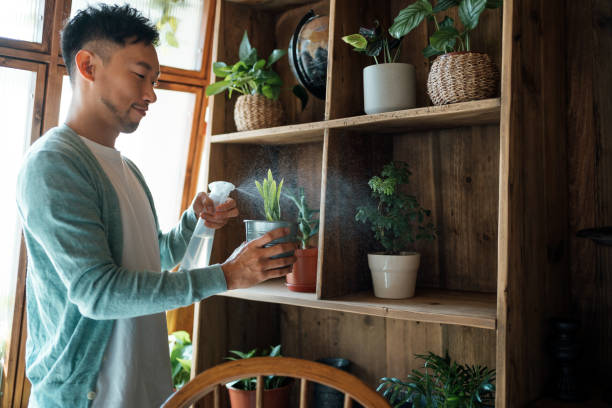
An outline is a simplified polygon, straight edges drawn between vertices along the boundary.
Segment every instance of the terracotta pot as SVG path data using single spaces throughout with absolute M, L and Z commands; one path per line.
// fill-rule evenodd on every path
M 310 248 L 308 249 L 298 249 L 294 252 L 297 259 L 296 263 L 293 265 L 292 272 L 286 275 L 287 286 L 289 290 L 297 292 L 308 292 L 312 293 L 316 292 L 316 278 L 317 272 L 318 248 Z
M 268 390 L 264 390 L 263 397 L 263 406 L 266 408 L 285 408 L 289 407 L 289 400 L 292 383 L 292 382 L 282 387 L 272 389 Z M 256 390 L 246 391 L 232 387 L 230 383 L 225 386 L 228 390 L 230 399 L 230 404 L 232 408 L 256 408 Z

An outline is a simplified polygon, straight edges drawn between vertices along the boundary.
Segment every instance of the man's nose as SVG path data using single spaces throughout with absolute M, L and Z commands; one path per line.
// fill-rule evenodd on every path
M 147 87 L 144 96 L 144 100 L 148 102 L 148 103 L 152 103 L 156 102 L 157 98 L 157 97 L 152 84 L 151 85 Z

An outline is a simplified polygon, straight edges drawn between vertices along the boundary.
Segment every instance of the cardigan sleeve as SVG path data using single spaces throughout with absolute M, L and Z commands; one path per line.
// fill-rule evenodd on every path
M 66 288 L 69 301 L 75 304 L 84 316 L 95 319 L 119 319 L 155 313 L 187 305 L 227 289 L 223 271 L 219 265 L 193 270 L 183 270 L 174 273 L 139 270 L 128 270 L 117 265 L 112 258 L 105 231 L 99 195 L 83 169 L 72 158 L 61 152 L 50 150 L 40 150 L 28 156 L 19 176 L 17 194 L 18 206 L 25 234 L 36 242 L 41 250 L 28 254 L 32 259 L 31 273 L 36 273 L 35 267 L 50 268 Z

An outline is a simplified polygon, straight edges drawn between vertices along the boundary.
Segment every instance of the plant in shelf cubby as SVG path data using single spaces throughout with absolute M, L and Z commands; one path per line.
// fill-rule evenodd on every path
M 296 241 L 297 231 L 297 223 L 281 220 L 280 199 L 284 181 L 283 179 L 277 184 L 273 177 L 270 168 L 267 173 L 267 178 L 261 182 L 255 181 L 257 189 L 263 199 L 264 209 L 266 220 L 245 220 L 246 236 L 246 241 L 251 241 L 260 237 L 270 231 L 280 228 L 288 228 L 290 233 L 267 244 L 266 247 L 285 242 L 292 242 Z M 293 251 L 289 253 L 285 253 L 273 256 L 272 258 L 279 258 L 293 255 Z
M 257 50 L 252 47 L 245 30 L 239 49 L 239 61 L 232 65 L 228 65 L 223 62 L 213 62 L 213 71 L 216 76 L 224 79 L 207 86 L 205 92 L 206 96 L 216 95 L 227 90 L 229 99 L 234 91 L 242 94 L 237 100 L 234 110 L 234 119 L 238 131 L 259 129 L 280 126 L 285 123 L 285 115 L 283 107 L 278 98 L 282 88 L 283 82 L 280 76 L 272 69 L 272 65 L 286 54 L 285 50 L 277 49 L 273 50 L 268 59 L 258 59 Z M 308 95 L 303 87 L 295 85 L 292 92 L 302 101 L 302 110 L 307 105 Z
M 422 51 L 426 58 L 437 56 L 431 67 L 427 82 L 427 88 L 430 98 L 435 105 L 440 105 L 488 98 L 496 95 L 498 90 L 499 72 L 487 54 L 471 52 L 470 35 L 478 23 L 479 17 L 486 8 L 493 9 L 502 6 L 502 0 L 438 0 L 434 7 L 429 0 L 418 0 L 400 11 L 389 30 L 391 36 L 397 39 L 401 38 L 425 21 L 432 21 L 436 30 L 430 38 L 430 44 Z M 458 7 L 458 13 L 463 25 L 463 32 L 455 27 L 455 21 L 447 15 L 440 22 L 435 15 L 453 7 Z
M 493 408 L 495 400 L 495 370 L 480 366 L 463 365 L 451 360 L 448 354 L 443 357 L 430 352 L 426 355 L 415 355 L 424 361 L 424 373 L 414 369 L 407 377 L 405 381 L 395 378 L 384 377 L 380 379 L 380 384 L 376 391 L 383 391 L 383 396 L 396 407 L 400 407 L 410 403 L 413 408 L 440 408 L 444 407 L 467 408 Z
M 406 162 L 396 161 L 384 166 L 380 177 L 376 176 L 370 179 L 368 183 L 372 191 L 371 196 L 377 203 L 373 205 L 358 207 L 355 219 L 364 223 L 369 222 L 377 240 L 384 248 L 384 252 L 372 253 L 368 254 L 368 264 L 371 272 L 375 297 L 399 299 L 414 297 L 417 273 L 420 262 L 420 253 L 406 250 L 409 246 L 419 240 L 430 240 L 435 238 L 434 224 L 425 222 L 426 217 L 430 217 L 430 211 L 422 208 L 416 198 L 401 191 L 400 186 L 408 184 L 410 173 Z
M 364 68 L 363 73 L 364 101 L 364 110 L 367 114 L 371 114 L 412 108 L 416 105 L 415 78 L 415 67 L 411 64 L 396 62 L 399 54 L 401 38 L 390 40 L 378 21 L 374 21 L 374 26 L 370 28 L 360 27 L 359 33 L 342 37 L 343 41 L 354 47 L 353 50 L 373 57 L 375 64 Z M 382 52 L 382 63 L 378 60 Z
M 320 210 L 310 209 L 305 199 L 304 188 L 299 188 L 297 194 L 285 193 L 286 196 L 294 203 L 298 210 L 298 223 L 299 231 L 298 235 L 301 248 L 295 251 L 295 255 L 297 259 L 290 274 L 286 275 L 287 282 L 287 286 L 290 290 L 298 292 L 316 292 L 316 280 L 317 268 L 318 248 L 309 246 L 310 240 L 319 232 L 319 221 L 316 217 Z

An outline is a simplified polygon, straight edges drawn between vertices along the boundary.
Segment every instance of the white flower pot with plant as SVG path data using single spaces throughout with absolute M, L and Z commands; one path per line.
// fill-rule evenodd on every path
M 410 251 L 409 247 L 419 240 L 430 240 L 435 238 L 435 232 L 432 222 L 425 223 L 426 218 L 430 216 L 430 211 L 422 208 L 415 196 L 404 193 L 399 187 L 408 183 L 411 174 L 405 162 L 392 162 L 384 166 L 380 177 L 375 175 L 368 183 L 372 191 L 371 195 L 377 204 L 358 207 L 355 220 L 365 223 L 370 223 L 376 239 L 386 251 L 368 254 L 368 262 L 372 276 L 374 293 L 376 297 L 397 299 L 406 298 L 414 296 L 418 268 L 420 261 L 420 255 L 415 251 Z
M 367 114 L 371 114 L 413 108 L 416 104 L 416 94 L 415 67 L 410 64 L 396 62 L 399 52 L 401 39 L 395 39 L 389 40 L 376 20 L 373 28 L 361 27 L 358 34 L 347 35 L 341 39 L 353 47 L 355 51 L 364 53 L 374 58 L 376 64 L 364 68 L 363 73 L 364 99 L 364 110 Z M 383 63 L 379 63 L 379 53 L 383 53 Z
M 243 94 L 237 100 L 234 111 L 234 117 L 236 125 L 238 131 L 249 130 L 279 126 L 285 124 L 285 114 L 282 106 L 278 98 L 283 85 L 281 77 L 272 69 L 272 65 L 286 54 L 286 50 L 274 49 L 267 60 L 258 58 L 256 49 L 252 47 L 245 30 L 239 49 L 239 61 L 229 66 L 223 62 L 213 62 L 213 73 L 224 80 L 207 85 L 205 92 L 206 96 L 216 95 L 227 90 L 229 99 L 234 91 Z M 306 90 L 298 85 L 293 86 L 293 93 L 302 101 L 302 109 L 306 106 L 308 98 Z
M 424 21 L 433 22 L 435 31 L 430 38 L 430 44 L 422 51 L 426 58 L 437 57 L 431 67 L 427 83 L 428 93 L 433 103 L 437 105 L 489 98 L 497 95 L 499 86 L 499 72 L 487 54 L 471 51 L 470 35 L 477 25 L 480 16 L 486 8 L 493 9 L 500 7 L 504 0 L 449 0 L 437 1 L 434 8 L 429 0 L 418 0 L 400 11 L 389 30 L 392 37 L 399 39 L 406 35 Z M 455 21 L 447 15 L 440 22 L 435 15 L 453 7 L 458 7 L 458 14 L 463 26 L 463 32 L 455 27 Z

